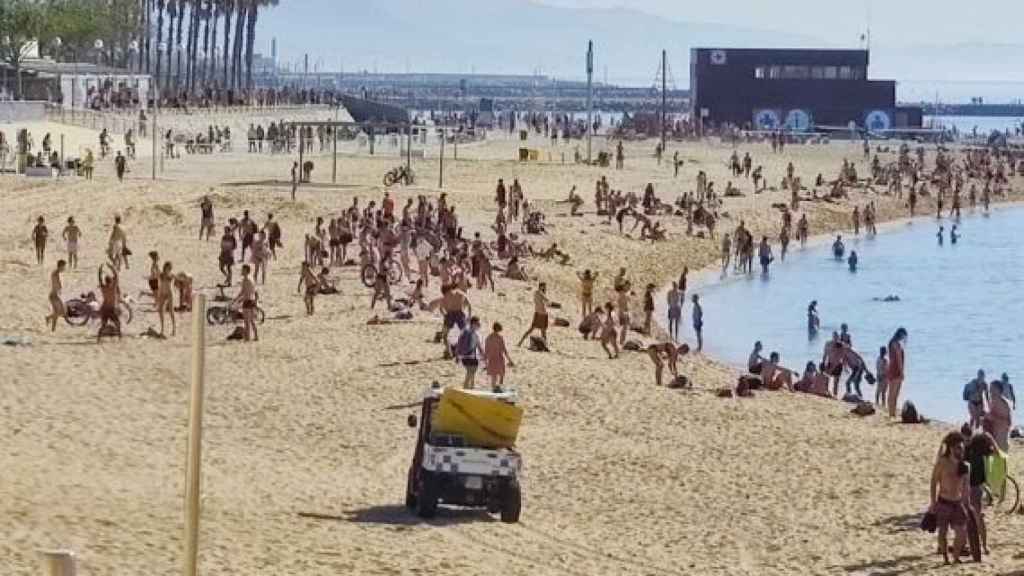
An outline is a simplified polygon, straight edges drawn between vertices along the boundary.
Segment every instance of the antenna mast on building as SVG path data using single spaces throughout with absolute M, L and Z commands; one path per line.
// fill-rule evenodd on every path
M 592 90 L 593 86 L 592 82 L 593 78 L 593 42 L 591 39 L 588 44 L 586 67 L 587 71 L 587 158 L 588 164 L 592 162 L 592 142 L 593 122 L 592 115 L 593 111 Z

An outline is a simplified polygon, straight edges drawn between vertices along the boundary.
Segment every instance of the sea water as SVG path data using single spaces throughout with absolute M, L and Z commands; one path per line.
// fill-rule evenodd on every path
M 879 350 L 900 326 L 908 330 L 906 379 L 902 399 L 911 399 L 926 416 L 957 423 L 967 418 L 961 388 L 981 367 L 990 381 L 1007 372 L 1018 391 L 1017 378 L 1024 378 L 1024 260 L 1021 256 L 1024 208 L 1014 207 L 984 215 L 965 213 L 958 226 L 959 241 L 952 245 L 949 235 L 953 220 L 928 218 L 900 223 L 872 238 L 843 233 L 847 254 L 854 249 L 860 258 L 856 273 L 832 256 L 831 240 L 801 250 L 798 243 L 782 263 L 777 252 L 768 277 L 762 276 L 755 254 L 755 273 L 750 276 L 733 273 L 694 287 L 703 303 L 705 352 L 744 368 L 755 340 L 763 341 L 765 355 L 778 350 L 784 366 L 801 373 L 808 361 L 820 362 L 825 341 L 844 323 L 849 325 L 854 348 L 863 355 L 873 373 Z M 809 302 L 817 299 L 822 328 L 817 336 L 808 335 L 806 313 Z M 683 339 L 693 344 L 690 293 L 683 314 Z M 864 397 L 874 400 L 875 388 L 861 382 Z M 945 226 L 944 241 L 940 246 L 936 235 L 940 225 Z M 899 302 L 884 302 L 889 295 L 898 296 Z

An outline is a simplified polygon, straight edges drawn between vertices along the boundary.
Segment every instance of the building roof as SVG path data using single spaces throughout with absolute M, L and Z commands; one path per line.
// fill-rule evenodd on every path
M 30 74 L 58 76 L 63 75 L 112 75 L 125 76 L 132 75 L 149 76 L 146 74 L 138 74 L 126 69 L 107 66 L 98 66 L 94 63 L 82 62 L 58 62 L 48 59 L 24 59 L 20 65 L 22 72 Z M 5 68 L 12 71 L 14 66 L 0 61 L 0 68 Z

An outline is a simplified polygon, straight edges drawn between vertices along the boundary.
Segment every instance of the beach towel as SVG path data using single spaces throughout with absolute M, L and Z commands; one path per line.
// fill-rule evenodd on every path
M 986 482 L 994 500 L 998 500 L 1002 498 L 1005 491 L 1007 472 L 1007 455 L 997 448 L 994 454 L 990 456 L 986 459 Z

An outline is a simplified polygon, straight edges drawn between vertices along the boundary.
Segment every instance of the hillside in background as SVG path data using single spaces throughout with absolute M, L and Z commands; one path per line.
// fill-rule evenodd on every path
M 390 0 L 386 2 L 343 3 L 332 0 L 303 0 L 286 2 L 262 15 L 258 35 L 263 41 L 262 51 L 269 53 L 269 40 L 276 36 L 281 61 L 300 62 L 304 53 L 310 53 L 311 66 L 319 59 L 322 70 L 368 71 L 393 72 L 478 72 L 528 74 L 536 72 L 564 78 L 583 78 L 587 40 L 596 41 L 595 75 L 602 80 L 606 69 L 610 82 L 646 86 L 654 81 L 662 48 L 668 50 L 673 78 L 682 89 L 688 80 L 688 47 L 702 45 L 741 47 L 775 46 L 804 47 L 827 45 L 825 41 L 809 37 L 731 27 L 715 24 L 681 23 L 626 9 L 586 10 L 544 6 L 521 0 Z
M 596 80 L 641 87 L 655 82 L 661 49 L 669 50 L 670 78 L 679 89 L 689 87 L 689 48 L 699 46 L 744 47 L 804 47 L 857 48 L 857 42 L 836 38 L 824 29 L 818 37 L 721 25 L 671 20 L 629 9 L 576 9 L 535 4 L 527 0 L 389 0 L 381 2 L 340 2 L 336 0 L 289 0 L 263 14 L 260 21 L 261 52 L 268 53 L 271 38 L 277 38 L 280 60 L 300 68 L 303 54 L 309 53 L 311 65 L 325 71 L 417 72 L 541 74 L 568 79 L 584 79 L 586 41 L 596 41 Z M 1009 44 L 900 45 L 900 38 L 876 38 L 872 54 L 872 78 L 900 80 L 899 96 L 902 101 L 965 101 L 978 95 L 993 103 L 1024 99 L 1024 68 L 1008 64 L 1024 59 L 1024 46 Z

